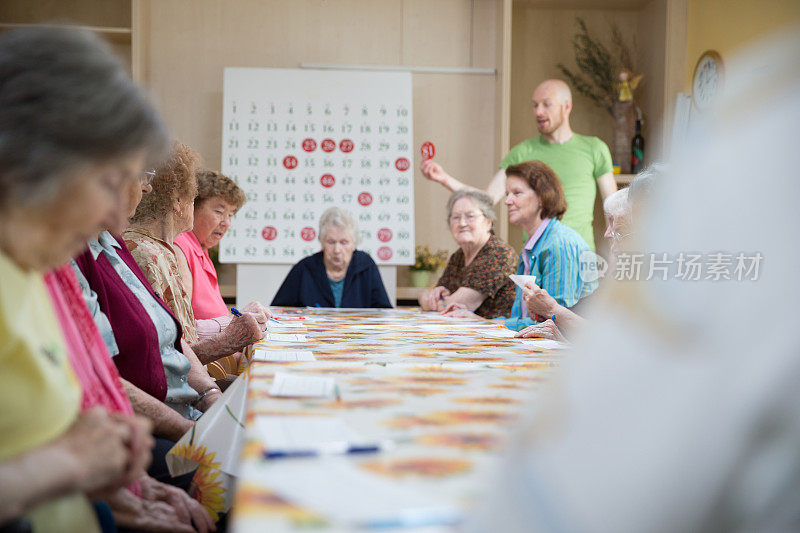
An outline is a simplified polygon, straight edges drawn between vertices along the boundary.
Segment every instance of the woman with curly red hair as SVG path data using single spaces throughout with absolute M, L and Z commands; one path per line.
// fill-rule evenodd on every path
M 131 220 L 131 226 L 123 235 L 127 247 L 155 291 L 167 304 L 180 322 L 185 340 L 189 343 L 201 362 L 207 364 L 239 352 L 247 346 L 261 339 L 266 326 L 267 315 L 263 312 L 246 312 L 240 317 L 232 318 L 225 329 L 212 336 L 199 336 L 198 325 L 191 303 L 191 275 L 184 255 L 174 243 L 176 236 L 192 229 L 194 221 L 194 202 L 198 192 L 196 173 L 200 164 L 200 157 L 194 150 L 182 143 L 175 141 L 168 159 L 155 169 L 150 191 L 144 194 Z M 238 364 L 232 360 L 225 366 L 235 368 Z

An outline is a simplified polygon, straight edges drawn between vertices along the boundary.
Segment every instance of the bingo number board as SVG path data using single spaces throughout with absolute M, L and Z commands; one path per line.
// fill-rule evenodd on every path
M 412 264 L 414 256 L 412 90 L 410 73 L 396 73 L 253 68 L 226 68 L 224 74 L 222 172 L 236 181 L 246 194 L 248 200 L 236 215 L 220 247 L 220 261 L 243 263 L 293 263 L 320 250 L 317 232 L 320 216 L 328 207 L 337 206 L 349 212 L 357 222 L 360 235 L 359 249 L 370 254 L 378 264 L 395 265 Z

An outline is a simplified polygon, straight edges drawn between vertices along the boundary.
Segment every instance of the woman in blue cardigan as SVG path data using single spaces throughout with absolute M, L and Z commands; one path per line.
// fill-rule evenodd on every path
M 303 259 L 292 268 L 272 301 L 273 306 L 359 308 L 392 308 L 376 264 L 369 255 L 356 249 L 358 233 L 354 219 L 345 211 L 337 207 L 332 207 L 325 211 L 320 219 L 319 238 L 322 245 L 322 251 Z

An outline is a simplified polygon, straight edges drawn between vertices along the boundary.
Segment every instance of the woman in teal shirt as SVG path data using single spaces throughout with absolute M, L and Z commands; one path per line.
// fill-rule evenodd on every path
M 530 161 L 517 165 L 509 166 L 506 170 L 506 203 L 510 222 L 521 227 L 531 236 L 525 244 L 518 264 L 517 273 L 536 276 L 536 283 L 545 290 L 561 305 L 568 308 L 572 307 L 581 299 L 592 293 L 597 288 L 597 281 L 592 277 L 588 277 L 586 282 L 581 275 L 581 266 L 588 267 L 594 262 L 594 254 L 580 235 L 560 221 L 567 209 L 567 205 L 559 179 L 551 168 L 540 161 Z M 535 318 L 528 315 L 521 288 L 517 288 L 515 301 L 505 325 L 511 329 L 518 330 L 533 324 Z

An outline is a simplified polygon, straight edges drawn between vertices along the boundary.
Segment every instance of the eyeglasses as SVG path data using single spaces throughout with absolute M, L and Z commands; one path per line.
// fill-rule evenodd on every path
M 142 185 L 150 185 L 152 182 L 156 174 L 156 170 L 148 170 L 143 173 L 141 177 L 141 181 Z
M 475 221 L 479 217 L 484 215 L 481 213 L 469 213 L 465 214 L 455 214 L 450 216 L 449 220 L 451 224 L 459 223 L 463 218 L 469 224 Z

